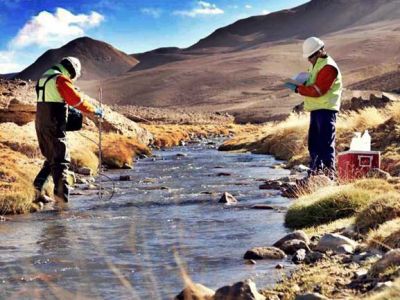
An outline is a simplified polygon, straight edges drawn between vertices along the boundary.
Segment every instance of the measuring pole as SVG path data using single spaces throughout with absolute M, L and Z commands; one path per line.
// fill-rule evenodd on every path
M 99 166 L 99 177 L 98 175 L 99 181 L 99 198 L 102 199 L 102 184 L 101 180 L 102 166 L 102 126 L 103 118 L 104 117 L 100 116 L 99 121 L 99 126 L 98 124 L 99 132 L 98 152 Z M 100 85 L 99 90 L 99 99 L 100 109 L 102 109 L 102 96 L 103 98 L 102 92 L 102 88 Z

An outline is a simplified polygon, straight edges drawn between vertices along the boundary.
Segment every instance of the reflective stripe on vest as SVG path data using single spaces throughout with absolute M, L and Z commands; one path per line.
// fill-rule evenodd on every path
M 58 65 L 53 67 L 44 73 L 42 77 L 38 81 L 36 89 L 37 95 L 37 102 L 43 102 L 64 103 L 64 99 L 60 94 L 57 88 L 56 81 L 58 76 L 63 74 L 63 66 Z
M 315 84 L 317 76 L 321 69 L 327 65 L 330 65 L 337 69 L 338 73 L 337 77 L 328 92 L 324 95 L 320 97 L 306 97 L 304 103 L 304 109 L 307 111 L 311 111 L 323 109 L 338 111 L 340 110 L 340 106 L 341 98 L 343 87 L 342 80 L 342 76 L 339 68 L 333 59 L 329 56 L 326 58 L 319 58 L 316 63 L 314 67 L 311 68 L 310 72 L 310 76 L 307 81 L 306 86 L 313 86 L 316 88 Z M 320 95 L 320 91 L 316 89 L 319 93 Z

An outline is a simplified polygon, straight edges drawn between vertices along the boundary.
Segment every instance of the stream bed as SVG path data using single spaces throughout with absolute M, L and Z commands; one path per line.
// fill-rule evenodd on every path
M 184 273 L 193 280 L 214 289 L 248 278 L 253 279 L 259 288 L 271 285 L 279 279 L 281 271 L 274 268 L 279 262 L 290 267 L 289 262 L 266 260 L 253 265 L 245 264 L 243 254 L 253 246 L 269 246 L 288 232 L 283 225 L 285 209 L 290 201 L 280 196 L 277 191 L 258 190 L 262 179 L 272 179 L 288 175 L 289 171 L 271 168 L 277 162 L 272 156 L 237 153 L 218 152 L 215 142 L 204 142 L 162 151 L 154 151 L 155 157 L 138 161 L 133 170 L 120 170 L 107 172 L 108 176 L 115 179 L 115 192 L 111 200 L 109 195 L 100 200 L 95 191 L 83 191 L 72 197 L 66 208 L 58 211 L 48 211 L 22 216 L 12 216 L 10 220 L 0 224 L 0 299 L 74 299 L 85 298 L 108 299 L 171 299 L 184 288 Z M 239 200 L 239 204 L 228 206 L 217 202 L 224 192 L 229 192 Z M 281 208 L 277 210 L 263 210 L 251 209 L 252 205 L 261 203 Z M 109 194 L 112 184 L 104 178 L 103 187 Z M 118 181 L 121 174 L 131 176 L 131 181 Z

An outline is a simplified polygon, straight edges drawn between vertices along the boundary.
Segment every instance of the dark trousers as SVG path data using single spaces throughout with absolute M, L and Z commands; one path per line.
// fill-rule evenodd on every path
M 70 163 L 69 153 L 68 155 L 66 140 L 66 132 L 59 128 L 55 127 L 43 127 L 37 124 L 36 125 L 36 131 L 40 149 L 45 159 L 45 161 L 42 168 L 34 180 L 34 187 L 39 191 L 41 191 L 46 181 L 51 174 L 54 182 L 54 195 L 60 198 L 66 202 L 68 202 L 69 193 L 69 189 L 67 181 L 67 173 Z
M 330 110 L 317 110 L 311 112 L 308 140 L 308 146 L 310 157 L 310 168 L 312 173 L 318 173 L 322 171 L 331 178 L 335 176 L 335 153 L 336 131 L 336 124 L 337 112 Z

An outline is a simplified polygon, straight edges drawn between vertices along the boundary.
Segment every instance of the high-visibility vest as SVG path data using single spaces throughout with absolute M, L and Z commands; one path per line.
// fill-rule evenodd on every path
M 329 110 L 338 111 L 340 110 L 341 98 L 343 89 L 342 76 L 339 68 L 334 60 L 329 56 L 325 58 L 318 58 L 315 66 L 311 67 L 310 72 L 310 76 L 306 83 L 306 86 L 311 86 L 315 84 L 318 74 L 326 65 L 330 65 L 334 67 L 338 72 L 337 78 L 332 85 L 328 92 L 320 97 L 306 97 L 304 103 L 304 109 L 307 111 L 312 111 L 324 109 Z
M 44 73 L 37 83 L 36 87 L 37 99 L 38 103 L 39 102 L 65 103 L 64 99 L 60 94 L 57 88 L 56 82 L 58 75 L 65 75 L 69 74 L 68 72 L 62 65 L 58 64 L 50 69 Z

